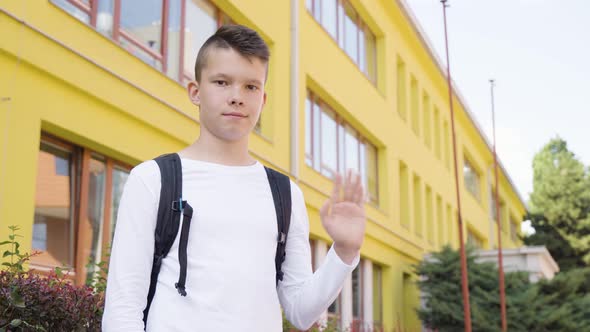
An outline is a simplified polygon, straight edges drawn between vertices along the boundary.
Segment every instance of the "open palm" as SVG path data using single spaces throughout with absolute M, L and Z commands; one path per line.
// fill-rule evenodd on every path
M 331 196 L 324 204 L 320 210 L 321 220 L 324 227 L 336 245 L 346 250 L 353 251 L 358 251 L 363 243 L 366 221 L 365 211 L 364 207 L 365 199 L 364 190 L 360 176 L 349 171 L 344 180 L 340 174 L 336 174 L 335 178 L 333 191 Z

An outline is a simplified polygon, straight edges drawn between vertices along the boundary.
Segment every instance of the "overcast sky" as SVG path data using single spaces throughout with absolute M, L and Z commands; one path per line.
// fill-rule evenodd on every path
M 590 165 L 590 109 L 589 105 L 590 91 L 590 0 L 448 0 L 447 16 L 452 76 L 472 112 L 491 142 L 492 134 L 489 78 L 496 79 L 495 98 L 497 147 L 499 157 L 526 202 L 532 189 L 532 160 L 535 153 L 553 137 L 558 135 L 568 142 L 568 146 L 586 165 Z M 439 0 L 406 0 L 441 59 L 445 58 L 442 5 Z

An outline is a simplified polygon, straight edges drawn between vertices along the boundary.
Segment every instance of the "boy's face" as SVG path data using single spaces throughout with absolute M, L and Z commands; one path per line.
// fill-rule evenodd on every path
M 189 96 L 192 102 L 200 107 L 200 115 L 201 131 L 205 130 L 214 137 L 227 142 L 233 142 L 246 139 L 256 124 L 266 100 L 266 94 L 264 88 L 267 67 L 266 63 L 256 57 L 248 58 L 244 57 L 233 49 L 213 48 L 208 51 L 205 65 L 202 69 L 200 82 L 190 82 L 188 88 Z

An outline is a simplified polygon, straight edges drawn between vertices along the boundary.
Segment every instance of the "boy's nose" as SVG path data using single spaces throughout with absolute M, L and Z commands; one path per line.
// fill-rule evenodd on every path
M 243 105 L 243 101 L 241 101 L 239 97 L 231 97 L 230 100 L 230 105 L 235 106 L 241 106 Z

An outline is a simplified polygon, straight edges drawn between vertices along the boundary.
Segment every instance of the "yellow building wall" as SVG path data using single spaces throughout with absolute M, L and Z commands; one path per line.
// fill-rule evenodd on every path
M 451 124 L 446 80 L 418 36 L 416 30 L 396 1 L 351 0 L 352 4 L 377 37 L 377 85 L 370 81 L 306 9 L 304 0 L 299 1 L 298 98 L 299 135 L 290 132 L 291 39 L 289 1 L 215 0 L 215 4 L 237 22 L 256 28 L 270 45 L 272 52 L 267 90 L 269 98 L 263 113 L 262 134 L 251 134 L 251 152 L 263 162 L 290 174 L 303 190 L 310 215 L 310 228 L 313 238 L 330 239 L 321 226 L 318 210 L 331 191 L 331 182 L 305 164 L 305 92 L 310 89 L 379 149 L 379 205 L 367 204 L 368 225 L 362 256 L 383 268 L 383 318 L 386 329 L 401 327 L 417 331 L 420 325 L 413 309 L 419 304 L 412 268 L 428 252 L 440 249 L 445 243 L 458 247 L 454 169 L 445 167 L 445 147 L 442 141 L 440 159 L 435 155 L 434 140 L 427 146 L 422 126 L 417 136 L 413 130 L 410 103 L 410 77 L 417 79 L 420 127 L 423 123 L 423 93 L 427 93 L 432 122 L 435 108 L 439 109 L 441 137 L 443 141 L 443 122 Z M 195 141 L 199 130 L 197 109 L 189 102 L 183 86 L 136 58 L 114 42 L 46 0 L 7 0 L 0 4 L 0 31 L 6 32 L 0 40 L 0 144 L 0 240 L 7 237 L 9 224 L 19 224 L 23 250 L 30 250 L 35 200 L 35 184 L 41 131 L 132 165 L 170 151 L 176 151 Z M 491 227 L 489 183 L 493 183 L 492 153 L 456 95 L 454 101 L 461 203 L 465 239 L 468 227 L 477 231 L 487 250 L 496 246 L 495 229 Z M 516 221 L 521 221 L 526 208 L 506 176 L 501 172 L 500 195 Z M 481 199 L 476 201 L 465 188 L 462 173 L 464 152 L 481 172 Z M 397 94 L 397 58 L 404 59 L 406 71 L 406 120 L 399 116 Z M 400 162 L 406 165 L 408 177 L 408 227 L 401 223 Z M 416 235 L 414 191 L 414 176 L 420 177 L 422 236 Z M 294 137 L 298 137 L 298 174 L 290 173 L 290 146 Z M 427 205 L 425 201 L 427 185 L 431 190 L 434 230 L 426 229 Z M 502 233 L 503 247 L 520 246 L 510 240 L 509 227 Z M 441 221 L 437 210 L 437 197 L 441 198 Z M 428 231 L 433 233 L 433 242 L 427 239 Z

